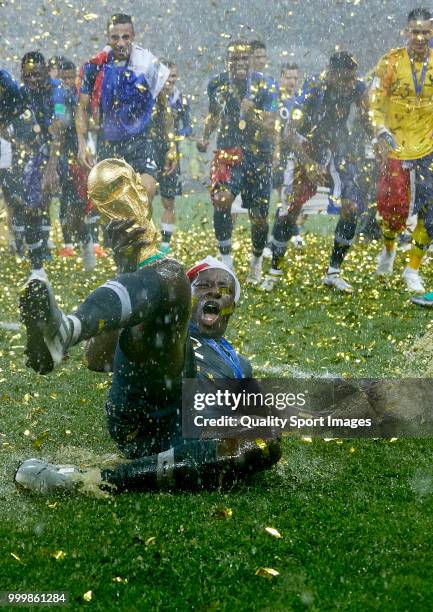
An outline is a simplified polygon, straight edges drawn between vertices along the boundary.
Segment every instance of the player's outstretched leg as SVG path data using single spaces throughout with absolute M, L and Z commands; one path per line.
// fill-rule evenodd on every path
M 124 274 L 107 282 L 90 294 L 72 315 L 65 315 L 56 304 L 52 288 L 48 282 L 41 279 L 32 279 L 25 287 L 21 295 L 20 304 L 21 319 L 27 330 L 27 345 L 28 365 L 41 374 L 46 374 L 61 362 L 68 348 L 82 341 L 87 340 L 104 332 L 135 325 L 144 321 L 148 317 L 152 318 L 161 302 L 160 287 L 155 269 L 143 268 L 136 272 Z M 179 278 L 179 266 L 174 264 L 170 268 L 173 282 Z M 185 277 L 185 286 L 190 287 Z
M 15 481 L 20 487 L 39 494 L 48 494 L 62 490 L 70 490 L 89 481 L 89 475 L 95 485 L 101 488 L 121 492 L 127 490 L 141 490 L 148 491 L 161 489 L 184 490 L 212 489 L 231 484 L 274 465 L 281 457 L 280 440 L 265 440 L 243 441 L 227 440 L 187 440 L 158 454 L 147 456 L 123 463 L 112 469 L 94 470 L 81 470 L 75 466 L 59 466 L 36 459 L 31 459 L 23 462 L 16 472 Z
M 73 331 L 71 323 L 57 305 L 50 284 L 42 279 L 32 279 L 26 285 L 22 291 L 19 304 L 21 319 L 26 328 L 27 334 L 27 344 L 26 353 L 28 358 L 27 365 L 37 372 L 43 374 L 50 372 L 54 367 L 62 361 L 68 344 L 71 338 Z

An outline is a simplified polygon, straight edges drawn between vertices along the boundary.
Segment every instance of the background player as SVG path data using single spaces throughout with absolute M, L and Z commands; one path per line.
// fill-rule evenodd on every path
M 208 86 L 209 108 L 202 139 L 196 143 L 201 152 L 207 151 L 211 134 L 218 128 L 217 149 L 211 168 L 211 198 L 214 209 L 214 228 L 222 261 L 231 267 L 233 263 L 231 253 L 232 222 L 231 207 L 236 196 L 240 193 L 244 207 L 248 209 L 251 222 L 252 254 L 250 269 L 247 281 L 256 282 L 260 280 L 262 265 L 262 253 L 267 241 L 268 227 L 267 219 L 269 208 L 272 174 L 272 158 L 275 135 L 275 123 L 278 100 L 278 89 L 274 81 L 259 73 L 251 72 L 249 66 L 251 50 L 248 42 L 241 40 L 229 43 L 227 57 L 228 69 L 210 81 Z
M 295 152 L 299 163 L 295 167 L 292 192 L 289 197 L 286 214 L 279 212 L 273 228 L 272 267 L 263 288 L 270 290 L 281 277 L 281 261 L 286 251 L 288 242 L 296 230 L 296 220 L 305 202 L 315 194 L 319 185 L 331 181 L 340 189 L 336 195 L 341 201 L 340 217 L 335 230 L 334 244 L 329 264 L 323 283 L 340 291 L 350 292 L 354 289 L 340 274 L 341 266 L 355 235 L 358 214 L 363 211 L 364 199 L 359 184 L 353 138 L 348 125 L 348 119 L 353 105 L 358 108 L 364 129 L 368 133 L 372 133 L 368 117 L 368 100 L 365 84 L 357 78 L 357 63 L 349 52 L 338 52 L 331 56 L 326 74 L 307 81 L 300 98 L 292 113 L 292 123 L 288 124 L 287 140 L 289 145 Z
M 418 223 L 412 235 L 414 243 L 409 253 L 409 263 L 403 273 L 403 278 L 409 291 L 419 293 L 425 290 L 419 271 L 422 259 L 433 238 L 433 141 L 433 51 L 428 47 L 433 34 L 431 12 L 426 9 L 415 9 L 409 13 L 406 31 L 408 42 L 407 47 L 392 50 L 380 60 L 376 68 L 371 93 L 371 110 L 377 138 L 377 151 L 381 162 L 378 189 L 378 208 L 384 223 L 384 247 L 378 259 L 377 274 L 388 275 L 392 273 L 396 252 L 396 239 L 405 227 L 410 205 L 410 167 L 415 169 L 415 202 L 414 213 L 418 213 Z

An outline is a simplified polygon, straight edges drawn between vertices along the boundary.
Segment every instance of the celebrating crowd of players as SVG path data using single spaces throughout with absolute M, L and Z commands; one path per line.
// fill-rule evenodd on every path
M 378 260 L 377 275 L 391 275 L 399 235 L 405 228 L 412 201 L 417 219 L 408 265 L 402 274 L 407 287 L 413 293 L 425 292 L 419 269 L 423 255 L 433 239 L 432 161 L 433 147 L 433 59 L 430 45 L 433 29 L 430 11 L 420 8 L 410 12 L 406 28 L 407 46 L 386 53 L 365 81 L 359 78 L 356 59 L 347 51 L 334 52 L 324 73 L 307 79 L 298 90 L 299 66 L 284 63 L 277 80 L 267 74 L 267 49 L 262 41 L 231 40 L 227 49 L 227 70 L 212 78 L 208 85 L 209 109 L 202 134 L 195 139 L 199 152 L 207 151 L 213 133 L 217 132 L 216 149 L 211 166 L 210 196 L 214 212 L 214 230 L 222 263 L 234 266 L 231 250 L 233 225 L 232 204 L 239 195 L 251 221 L 252 255 L 247 282 L 256 283 L 269 292 L 282 278 L 281 266 L 290 240 L 299 236 L 298 218 L 305 203 L 316 193 L 318 186 L 328 186 L 339 217 L 335 230 L 335 239 L 323 283 L 349 293 L 353 287 L 341 276 L 341 267 L 354 238 L 358 220 L 372 200 L 381 214 L 384 246 Z M 179 141 L 193 134 L 188 101 L 177 88 L 178 70 L 174 61 L 159 59 L 134 42 L 135 33 L 131 17 L 120 13 L 109 18 L 106 48 L 78 68 L 64 56 L 47 61 L 39 51 L 26 52 L 21 63 L 21 86 L 5 70 L 0 71 L 1 98 L 0 113 L 3 140 L 12 142 L 11 167 L 1 170 L 1 185 L 8 208 L 14 247 L 21 257 L 27 252 L 34 277 L 45 277 L 44 261 L 51 258 L 49 202 L 58 194 L 64 246 L 58 254 L 62 257 L 74 256 L 76 244 L 81 244 L 84 266 L 88 271 L 96 265 L 95 257 L 107 255 L 99 244 L 98 218 L 87 195 L 87 174 L 98 159 L 122 158 L 138 172 L 151 200 L 159 188 L 162 203 L 161 250 L 168 253 L 175 228 L 175 197 L 181 195 Z M 270 233 L 268 218 L 272 188 L 276 187 L 280 200 Z M 266 248 L 273 259 L 268 274 L 262 279 L 263 255 Z M 374 149 L 374 164 L 366 164 L 365 148 Z

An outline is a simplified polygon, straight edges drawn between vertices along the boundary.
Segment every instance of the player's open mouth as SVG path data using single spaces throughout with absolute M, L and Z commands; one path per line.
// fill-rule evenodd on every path
M 220 308 L 218 303 L 214 301 L 207 301 L 203 306 L 201 319 L 203 324 L 210 326 L 214 325 L 220 315 Z

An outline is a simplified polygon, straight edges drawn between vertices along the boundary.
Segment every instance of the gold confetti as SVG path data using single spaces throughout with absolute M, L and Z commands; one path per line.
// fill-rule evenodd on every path
M 83 597 L 84 601 L 89 602 L 93 599 L 92 598 L 93 594 L 91 590 L 85 592 L 82 597 Z
M 272 568 L 265 567 L 261 567 L 256 570 L 255 575 L 269 579 L 271 579 L 279 575 L 278 571 Z
M 32 447 L 38 450 L 39 450 L 43 444 L 48 434 L 49 430 L 46 431 L 42 432 L 41 432 L 33 442 Z
M 146 547 L 151 545 L 155 543 L 156 539 L 156 537 L 154 536 L 150 536 L 152 537 L 147 538 L 144 543 Z
M 64 551 L 60 550 L 54 552 L 50 555 L 55 559 L 58 560 L 62 560 L 66 557 L 66 553 Z
M 233 513 L 232 509 L 227 507 L 220 507 L 222 508 L 217 508 L 213 513 L 212 515 L 216 518 L 221 519 L 227 519 L 232 517 Z
M 84 16 L 84 20 L 89 21 L 94 20 L 98 18 L 98 15 L 94 13 L 86 13 Z
M 265 531 L 272 536 L 279 539 L 283 537 L 282 536 L 278 530 L 272 527 L 265 527 Z

